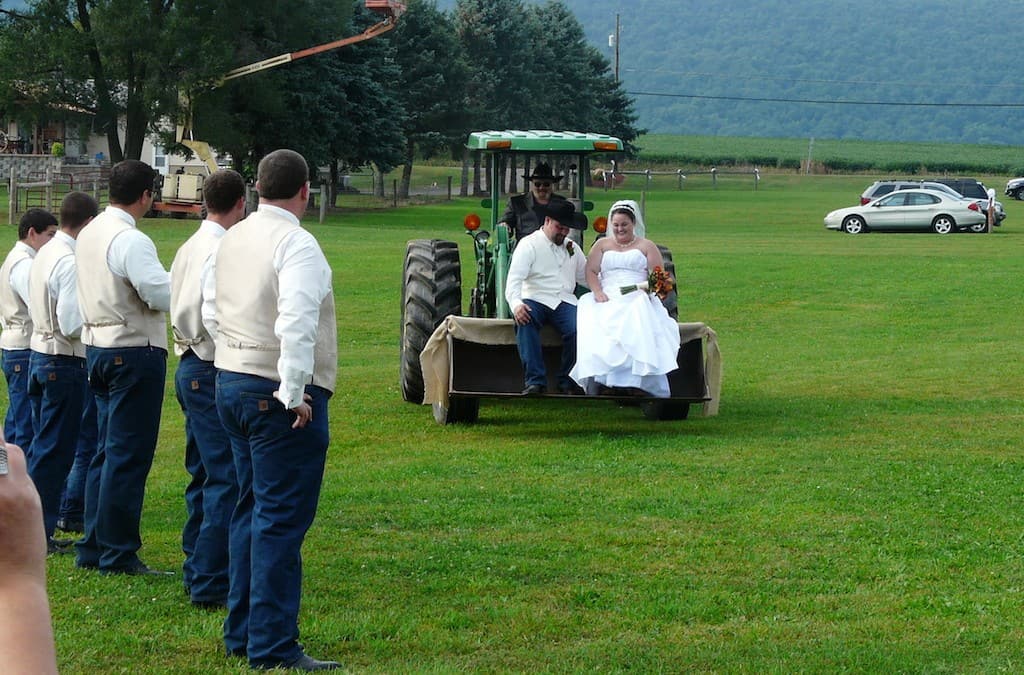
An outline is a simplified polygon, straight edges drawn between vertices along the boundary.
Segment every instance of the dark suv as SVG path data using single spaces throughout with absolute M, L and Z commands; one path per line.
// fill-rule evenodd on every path
M 971 199 L 985 202 L 985 204 L 979 204 L 987 214 L 988 189 L 985 185 L 976 179 L 966 178 L 937 178 L 932 181 L 937 182 L 948 186 L 965 197 Z M 998 225 L 1002 223 L 1006 216 L 1002 204 L 996 200 L 995 205 L 996 216 L 994 224 Z
M 988 200 L 987 188 L 979 181 L 975 179 L 965 178 L 937 178 L 932 181 L 947 185 L 966 197 L 976 199 Z

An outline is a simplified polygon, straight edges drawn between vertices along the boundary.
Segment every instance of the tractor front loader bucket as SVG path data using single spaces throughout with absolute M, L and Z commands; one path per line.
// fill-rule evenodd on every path
M 420 357 L 425 387 L 424 403 L 433 405 L 435 418 L 439 423 L 474 422 L 477 418 L 480 398 L 519 398 L 524 387 L 524 374 L 515 341 L 514 325 L 511 320 L 448 316 L 432 335 Z M 677 357 L 678 369 L 669 375 L 671 398 L 632 397 L 647 416 L 656 419 L 685 419 L 691 403 L 703 403 L 705 414 L 716 414 L 721 370 L 716 337 L 713 330 L 702 324 L 680 324 L 681 346 Z M 549 376 L 548 392 L 557 391 L 554 375 L 558 371 L 561 353 L 561 342 L 556 332 L 545 329 L 542 334 L 544 356 Z M 542 396 L 578 399 L 601 399 L 622 400 L 622 395 L 617 393 L 595 396 L 574 396 L 550 393 Z

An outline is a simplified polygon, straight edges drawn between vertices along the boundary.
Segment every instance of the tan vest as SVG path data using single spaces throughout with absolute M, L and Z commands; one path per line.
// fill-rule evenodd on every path
M 12 287 L 10 281 L 11 271 L 18 262 L 34 258 L 34 252 L 26 245 L 16 245 L 8 254 L 0 269 L 0 329 L 0 348 L 10 350 L 29 349 L 32 330 L 32 324 L 28 307 Z
M 128 279 L 114 275 L 107 264 L 107 254 L 114 237 L 132 227 L 112 213 L 102 212 L 81 231 L 77 240 L 76 250 L 79 302 L 83 319 L 82 340 L 84 344 L 103 348 L 151 346 L 167 349 L 167 334 L 165 313 L 151 308 L 142 300 Z
M 57 299 L 50 294 L 48 283 L 58 263 L 69 256 L 73 258 L 75 251 L 68 242 L 59 237 L 55 237 L 41 248 L 33 262 L 30 275 L 29 294 L 29 307 L 34 326 L 31 338 L 31 350 L 45 354 L 85 357 L 85 350 L 80 338 L 71 338 L 63 334 L 60 329 L 57 316 Z
M 171 291 L 170 312 L 175 353 L 180 357 L 190 348 L 202 361 L 214 361 L 215 346 L 213 340 L 203 325 L 201 313 L 202 296 L 201 279 L 202 268 L 208 257 L 216 251 L 221 238 L 201 228 L 195 233 L 179 248 L 171 267 Z
M 218 368 L 263 377 L 280 383 L 277 365 L 280 354 L 280 343 L 274 331 L 274 325 L 278 317 L 277 303 L 279 295 L 278 278 L 273 266 L 274 253 L 284 237 L 298 228 L 294 223 L 273 214 L 256 212 L 233 227 L 223 236 L 216 258 L 216 276 L 218 331 L 215 362 Z M 314 355 L 314 372 L 310 383 L 333 392 L 336 386 L 337 364 L 337 331 L 333 293 L 328 293 L 320 305 Z

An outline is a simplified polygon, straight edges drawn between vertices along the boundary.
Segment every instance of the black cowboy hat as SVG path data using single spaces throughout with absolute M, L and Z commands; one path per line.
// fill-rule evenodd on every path
M 564 176 L 560 175 L 554 175 L 549 164 L 541 162 L 537 164 L 531 175 L 523 174 L 523 178 L 531 181 L 536 179 L 547 180 L 554 182 L 560 181 Z
M 566 199 L 553 199 L 546 206 L 544 211 L 545 215 L 559 222 L 562 226 L 574 229 L 583 230 L 587 228 L 587 218 L 581 213 L 576 212 L 574 205 Z

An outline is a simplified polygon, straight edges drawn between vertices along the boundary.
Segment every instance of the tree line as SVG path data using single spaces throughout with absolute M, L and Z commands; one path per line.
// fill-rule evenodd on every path
M 299 150 L 312 166 L 329 166 L 335 183 L 340 172 L 372 166 L 378 176 L 403 166 L 400 192 L 406 196 L 414 160 L 445 153 L 462 158 L 465 139 L 472 130 L 516 128 L 583 130 L 620 136 L 632 151 L 638 130 L 632 102 L 613 76 L 608 59 L 586 41 L 581 25 L 562 0 L 537 5 L 519 0 L 458 0 L 450 11 L 439 10 L 434 0 L 406 0 L 407 8 L 393 31 L 370 40 L 226 82 L 220 79 L 230 69 L 358 33 L 380 19 L 359 0 L 217 0 L 98 0 L 70 3 L 53 0 L 29 0 L 20 11 L 0 8 L 0 113 L 33 123 L 76 118 L 107 138 L 111 161 L 140 157 L 145 136 L 157 135 L 166 148 L 188 154 L 174 139 L 174 125 L 190 118 L 195 136 L 231 157 L 235 168 L 250 176 L 260 157 L 277 147 Z

